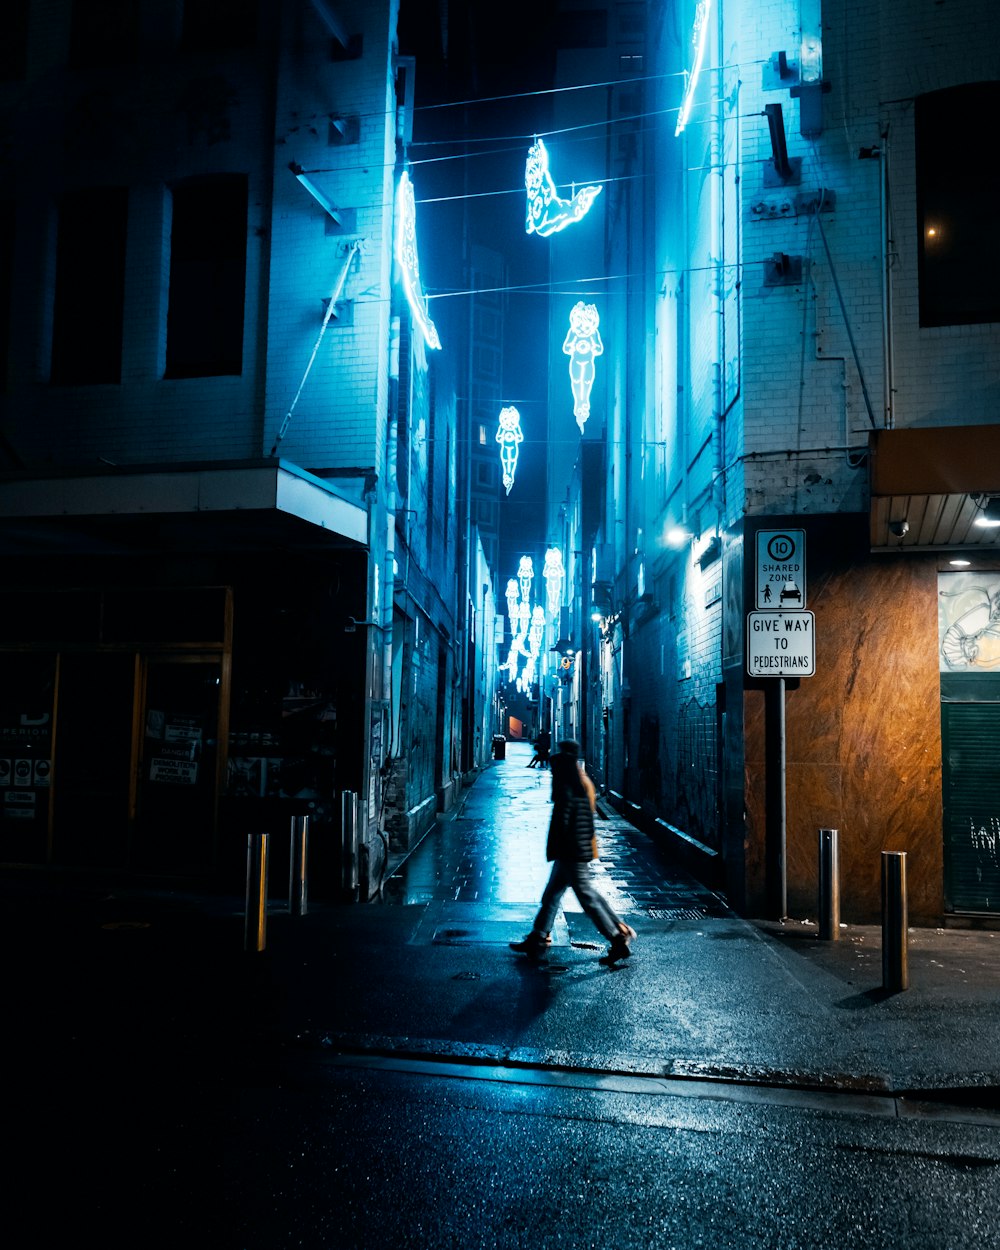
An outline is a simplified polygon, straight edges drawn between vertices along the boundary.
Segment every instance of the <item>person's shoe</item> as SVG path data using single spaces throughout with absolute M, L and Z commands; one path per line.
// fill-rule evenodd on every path
M 533 931 L 520 941 L 509 943 L 510 949 L 518 953 L 522 953 L 533 959 L 539 958 L 546 953 L 552 941 L 551 937 Z
M 629 943 L 629 939 L 635 939 L 636 935 L 635 931 L 629 926 L 622 924 L 620 933 L 615 935 L 611 940 L 608 952 L 604 956 L 600 957 L 599 962 L 609 967 L 613 966 L 620 961 L 630 957 L 632 952 Z

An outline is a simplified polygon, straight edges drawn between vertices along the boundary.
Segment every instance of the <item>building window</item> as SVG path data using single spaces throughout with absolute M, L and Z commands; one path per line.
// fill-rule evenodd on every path
M 120 383 L 124 309 L 127 191 L 123 188 L 102 188 L 73 191 L 63 196 L 59 208 L 52 355 L 52 381 L 58 384 Z
M 1000 170 L 983 149 L 983 133 L 1000 111 L 1000 82 L 964 85 L 918 97 L 915 112 L 918 229 L 919 321 L 925 327 L 1000 322 L 1000 233 L 997 229 L 996 207 L 1000 199 Z
M 243 175 L 226 175 L 186 181 L 174 187 L 170 266 L 166 372 L 167 377 L 192 377 L 240 374 L 242 370 L 247 232 L 247 178 Z
M 214 52 L 253 47 L 257 38 L 257 6 L 254 0 L 187 0 L 183 7 L 182 46 L 187 51 L 207 51 Z
M 12 81 L 21 79 L 25 76 L 27 63 L 27 42 L 29 5 L 28 0 L 12 0 L 5 7 L 3 38 L 0 41 L 0 81 Z
M 15 211 L 13 201 L 0 201 L 0 390 L 5 390 L 8 376 L 8 359 L 10 348 L 11 311 L 13 295 L 13 268 L 15 252 L 15 237 L 14 233 Z
M 97 67 L 136 62 L 138 49 L 139 11 L 138 0 L 76 0 L 72 9 L 70 40 L 70 63 L 77 68 Z
M 556 39 L 557 48 L 563 49 L 606 48 L 608 43 L 608 15 L 605 9 L 586 10 L 582 9 L 560 11 Z

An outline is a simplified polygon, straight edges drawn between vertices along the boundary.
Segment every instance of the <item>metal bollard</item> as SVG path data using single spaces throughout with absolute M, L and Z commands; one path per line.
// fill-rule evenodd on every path
M 266 944 L 267 895 L 268 881 L 268 833 L 252 833 L 248 835 L 244 947 L 246 951 L 264 951 Z
M 358 800 L 355 792 L 343 791 L 341 798 L 341 840 L 342 862 L 342 885 L 344 892 L 352 898 L 356 897 L 359 886 L 358 825 Z
M 307 878 L 309 815 L 291 816 L 290 823 L 289 877 L 289 915 L 305 916 L 308 912 L 308 882 Z
M 882 941 L 883 989 L 893 992 L 908 989 L 908 914 L 906 880 L 906 852 L 881 852 Z
M 840 931 L 839 835 L 837 829 L 826 829 L 820 828 L 819 833 L 819 934 L 820 940 L 839 941 Z

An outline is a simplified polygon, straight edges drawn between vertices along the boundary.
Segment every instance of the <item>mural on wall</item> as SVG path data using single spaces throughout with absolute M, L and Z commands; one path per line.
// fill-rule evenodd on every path
M 1000 573 L 948 573 L 939 575 L 938 594 L 939 649 L 939 668 L 941 672 L 962 672 L 971 673 L 1000 672 Z
M 559 197 L 556 185 L 549 172 L 548 153 L 542 140 L 538 138 L 529 150 L 525 171 L 525 184 L 527 201 L 526 218 L 526 234 L 536 233 L 543 237 L 559 232 L 583 218 L 602 189 L 602 184 L 581 186 L 568 200 Z

